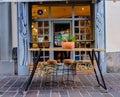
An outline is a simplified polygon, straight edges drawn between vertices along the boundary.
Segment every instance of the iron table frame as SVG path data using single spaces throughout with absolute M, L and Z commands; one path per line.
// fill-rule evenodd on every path
M 29 51 L 33 51 L 33 69 L 29 77 L 26 87 L 25 86 L 25 91 L 27 91 L 30 85 L 34 75 L 35 71 L 37 67 L 37 65 L 39 61 L 41 55 L 41 51 L 88 51 L 89 53 L 89 55 L 91 62 L 92 63 L 95 75 L 97 81 L 99 86 L 103 87 L 106 91 L 107 93 L 108 90 L 106 86 L 106 84 L 101 70 L 100 65 L 100 52 L 105 50 L 101 49 L 93 48 L 81 48 L 69 49 L 55 48 L 30 48 Z M 98 71 L 100 74 L 101 80 L 102 78 L 102 83 L 100 82 L 99 77 L 97 73 L 96 68 L 94 66 L 94 59 L 96 61 L 98 69 Z M 35 56 L 35 52 L 39 52 L 38 53 L 37 57 Z

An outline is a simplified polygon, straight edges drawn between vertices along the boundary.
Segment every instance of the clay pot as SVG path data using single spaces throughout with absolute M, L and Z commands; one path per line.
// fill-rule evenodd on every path
M 62 42 L 62 48 L 65 49 L 73 49 L 75 47 L 75 43 L 73 42 Z

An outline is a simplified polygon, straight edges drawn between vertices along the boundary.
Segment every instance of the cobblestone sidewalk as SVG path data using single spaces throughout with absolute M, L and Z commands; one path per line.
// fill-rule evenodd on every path
M 44 84 L 44 80 L 41 80 L 41 77 L 34 77 L 33 81 L 30 87 L 26 93 L 25 94 L 24 90 L 28 76 L 6 76 L 0 75 L 0 97 L 120 97 L 120 74 L 116 73 L 109 73 L 104 75 L 105 81 L 108 89 L 108 93 L 105 92 L 103 88 L 96 86 L 98 85 L 96 81 L 95 75 L 76 75 L 75 78 L 75 83 L 74 83 L 70 85 L 62 84 L 60 83 L 56 86 L 45 86 Z

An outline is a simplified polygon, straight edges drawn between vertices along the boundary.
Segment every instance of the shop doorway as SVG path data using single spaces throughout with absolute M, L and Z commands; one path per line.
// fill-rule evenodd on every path
M 57 48 L 61 47 L 61 43 L 63 42 L 59 39 L 62 35 L 62 37 L 67 37 L 70 33 L 71 35 L 71 21 L 55 21 L 51 24 L 53 24 L 53 32 L 52 30 L 53 34 L 53 47 Z M 61 52 L 55 51 L 54 54 L 54 59 L 55 59 L 60 63 L 62 63 L 63 60 L 62 59 L 66 58 L 70 58 L 70 52 Z

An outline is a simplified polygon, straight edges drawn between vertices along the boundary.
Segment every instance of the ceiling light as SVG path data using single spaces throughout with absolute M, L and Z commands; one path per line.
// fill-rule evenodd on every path
M 46 10 L 48 9 L 44 9 L 44 12 L 48 11 Z
M 83 6 L 82 9 L 83 10 L 84 10 Z

